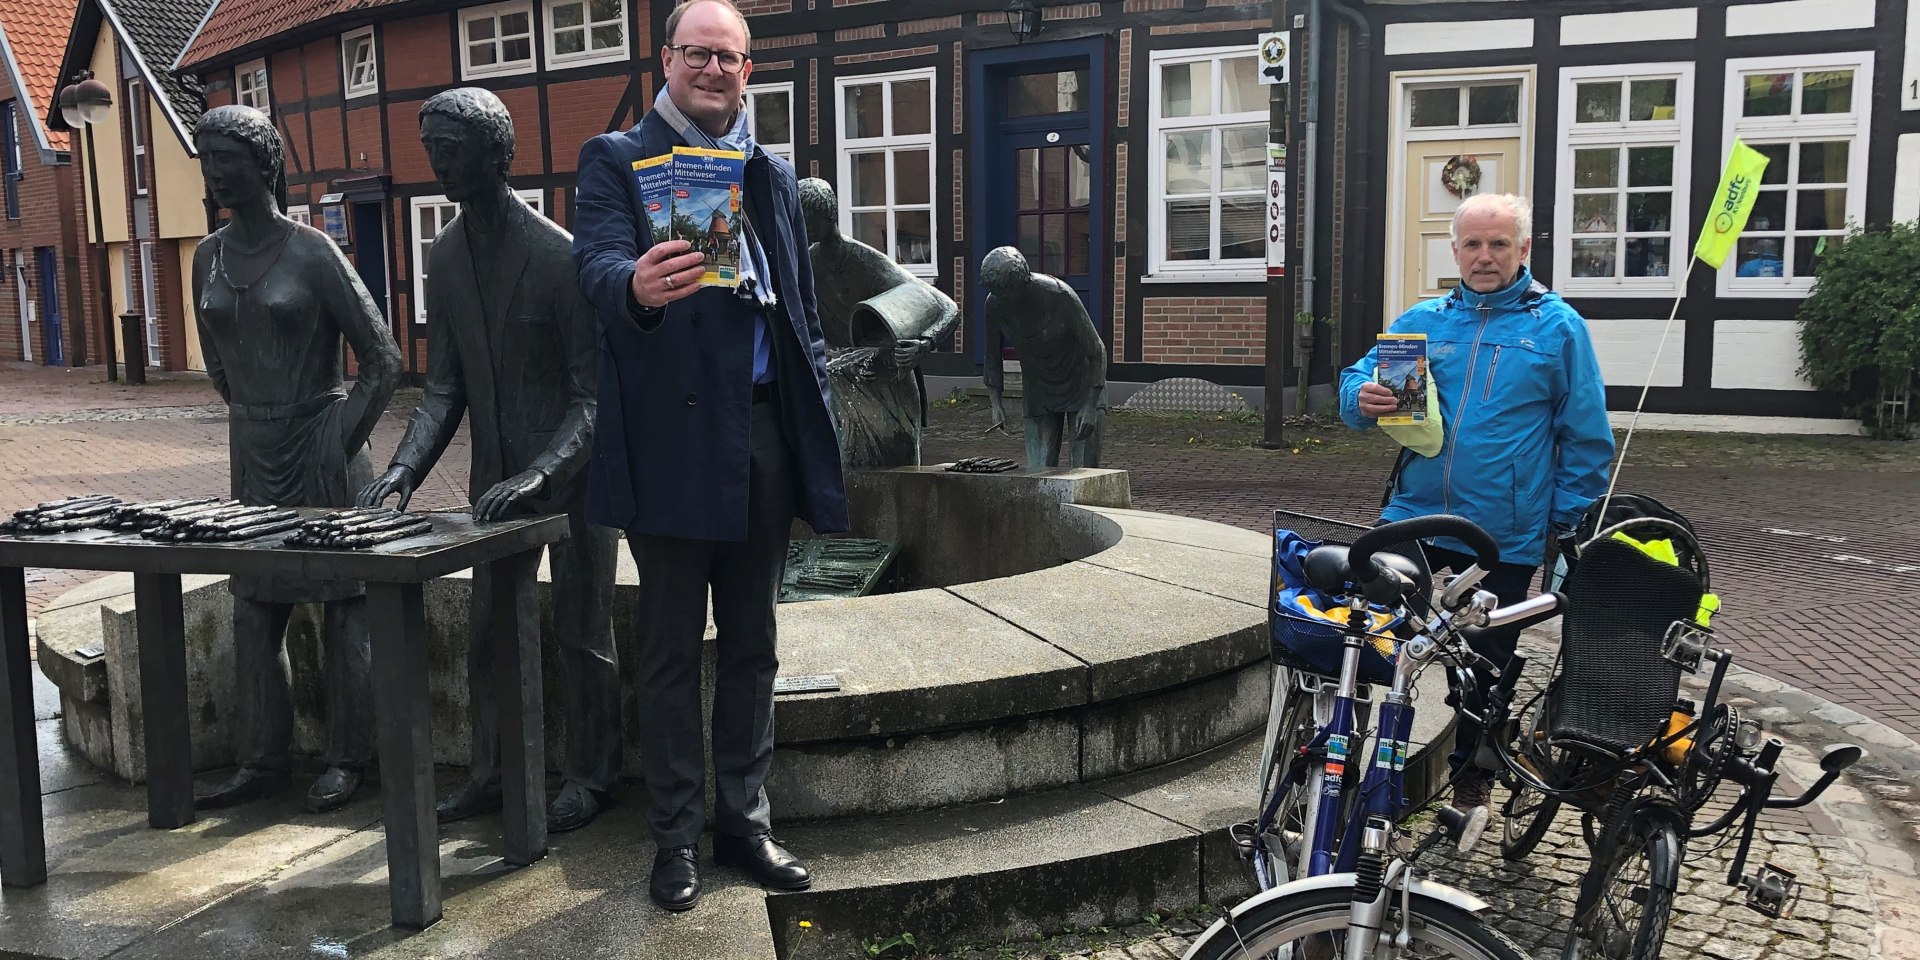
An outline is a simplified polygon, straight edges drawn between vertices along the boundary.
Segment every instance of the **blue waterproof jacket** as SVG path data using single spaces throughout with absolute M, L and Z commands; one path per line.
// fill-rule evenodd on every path
M 1542 562 L 1549 529 L 1571 530 L 1588 504 L 1604 493 L 1614 448 L 1600 371 L 1584 319 L 1557 294 L 1538 284 L 1524 266 L 1512 285 L 1484 296 L 1460 285 L 1449 295 L 1416 304 L 1393 323 L 1391 333 L 1426 333 L 1432 384 L 1438 391 L 1445 432 L 1444 446 L 1435 457 L 1410 455 L 1382 517 L 1383 522 L 1442 513 L 1458 514 L 1482 526 L 1500 546 L 1502 562 L 1536 565 Z M 1372 351 L 1341 374 L 1341 415 L 1351 427 L 1365 431 L 1376 424 L 1358 410 L 1358 390 L 1376 374 L 1376 354 Z M 1460 542 L 1442 538 L 1440 547 L 1465 551 Z

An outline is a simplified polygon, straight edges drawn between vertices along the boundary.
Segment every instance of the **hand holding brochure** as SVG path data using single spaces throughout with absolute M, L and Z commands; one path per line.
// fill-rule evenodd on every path
M 676 146 L 671 154 L 635 161 L 633 165 L 654 242 L 670 239 L 684 239 L 705 256 L 705 270 L 700 281 L 703 285 L 734 287 L 740 284 L 741 240 L 744 222 L 742 198 L 745 156 L 742 152 Z
M 1443 444 L 1444 434 L 1428 365 L 1428 343 L 1426 334 L 1380 334 L 1377 340 L 1375 380 L 1395 395 L 1399 402 L 1397 411 L 1377 417 L 1376 422 L 1389 436 L 1416 453 L 1425 456 L 1436 456 Z

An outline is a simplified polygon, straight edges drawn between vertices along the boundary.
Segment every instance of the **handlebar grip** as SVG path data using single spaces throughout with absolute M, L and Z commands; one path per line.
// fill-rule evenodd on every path
M 1527 661 L 1525 654 L 1515 652 L 1501 669 L 1500 675 L 1494 685 L 1495 702 L 1502 704 L 1510 704 L 1519 678 L 1524 671 Z
M 1475 557 L 1475 564 L 1484 570 L 1492 571 L 1499 561 L 1499 548 L 1490 535 L 1471 521 L 1459 516 L 1443 514 L 1401 520 L 1374 527 L 1359 536 L 1349 548 L 1349 563 L 1357 582 L 1363 585 L 1373 582 L 1379 575 L 1372 562 L 1373 554 L 1380 549 L 1404 542 L 1442 536 L 1451 536 L 1461 540 Z

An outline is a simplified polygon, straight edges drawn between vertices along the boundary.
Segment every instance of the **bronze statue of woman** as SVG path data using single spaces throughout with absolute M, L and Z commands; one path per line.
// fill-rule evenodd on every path
M 202 240 L 195 253 L 193 275 L 198 332 L 208 372 L 229 410 L 231 496 L 247 504 L 348 507 L 373 475 L 367 441 L 397 384 L 401 357 L 384 319 L 352 266 L 327 236 L 284 215 L 283 143 L 268 116 L 247 106 L 223 106 L 205 113 L 195 132 L 207 194 L 232 216 L 228 224 Z M 240 769 L 224 785 L 198 799 L 203 807 L 225 806 L 278 793 L 291 782 L 292 698 L 282 647 L 293 604 L 323 602 L 328 769 L 310 788 L 307 806 L 316 813 L 342 806 L 354 795 L 372 751 L 370 659 L 363 585 L 235 576 L 231 580 L 237 699 L 233 721 Z M 342 338 L 359 361 L 353 389 L 344 387 Z

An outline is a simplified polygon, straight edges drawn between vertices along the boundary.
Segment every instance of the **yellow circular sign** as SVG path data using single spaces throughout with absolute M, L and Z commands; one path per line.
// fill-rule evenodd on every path
M 1275 35 L 1267 38 L 1262 45 L 1261 54 L 1264 63 L 1268 66 L 1279 66 L 1284 63 L 1286 54 L 1286 40 L 1281 36 Z

